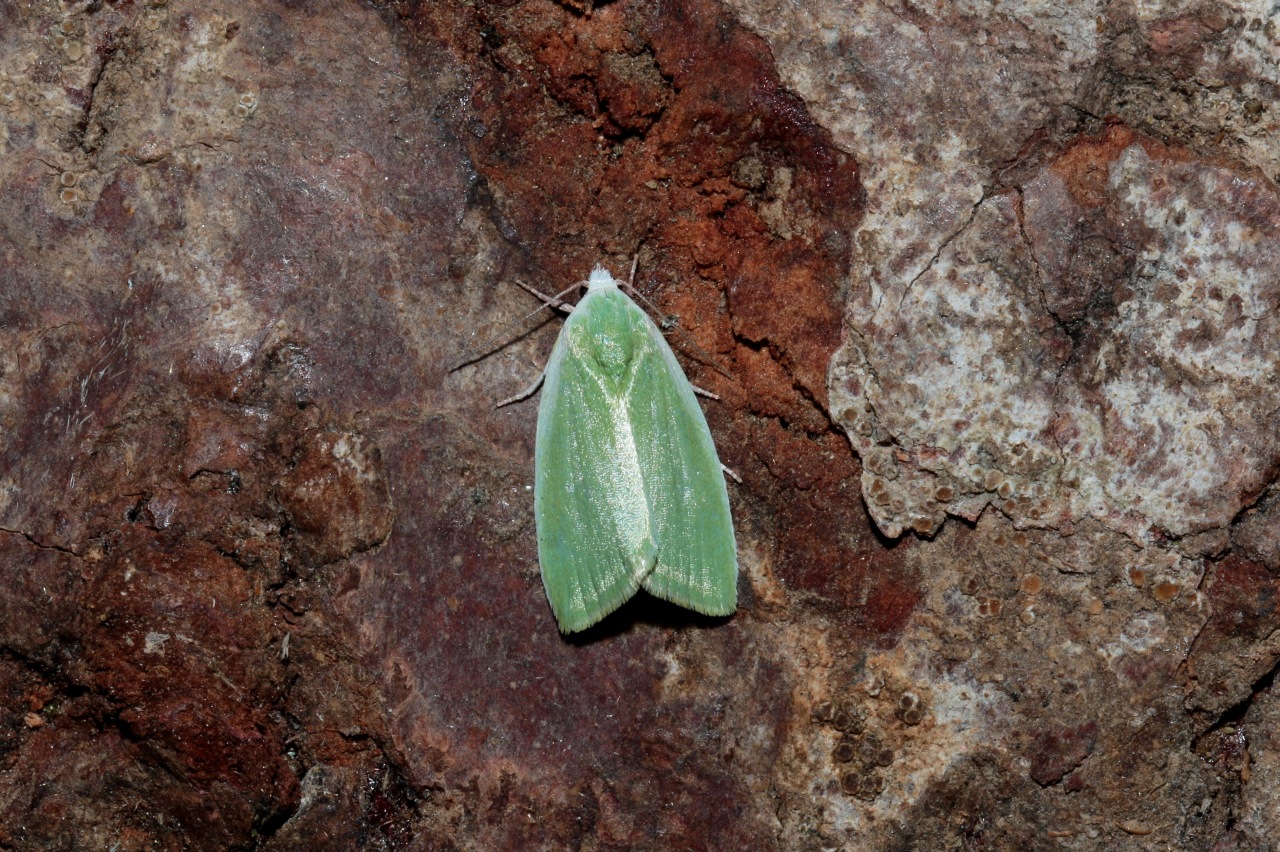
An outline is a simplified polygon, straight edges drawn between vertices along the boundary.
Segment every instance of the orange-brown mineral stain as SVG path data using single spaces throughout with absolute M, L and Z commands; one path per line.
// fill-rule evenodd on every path
M 1172 601 L 1177 598 L 1180 592 L 1180 588 L 1176 583 L 1166 580 L 1160 582 L 1155 585 L 1152 591 L 1153 598 L 1158 602 L 1163 603 L 1167 603 Z

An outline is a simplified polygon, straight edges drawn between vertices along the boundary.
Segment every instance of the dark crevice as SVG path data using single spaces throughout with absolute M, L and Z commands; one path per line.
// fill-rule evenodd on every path
M 271 605 L 278 606 L 298 618 L 305 616 L 307 611 L 306 607 L 300 608 L 296 608 L 288 603 L 283 596 L 277 596 Z M 278 588 L 272 590 L 284 591 L 287 583 L 281 583 Z
M 155 749 L 148 747 L 148 738 L 141 735 L 135 730 L 133 726 L 121 718 L 118 711 L 105 713 L 98 718 L 99 725 L 104 729 L 111 729 L 117 732 L 123 740 L 137 746 L 146 747 L 149 754 L 155 754 Z M 186 780 L 175 774 L 171 766 L 171 761 L 160 760 L 158 765 L 179 780 Z
M 770 346 L 770 342 L 768 338 L 764 338 L 756 340 L 746 336 L 736 331 L 732 331 L 733 339 L 736 344 L 750 351 L 757 353 L 764 353 Z
M 1254 681 L 1247 696 L 1225 710 L 1199 735 L 1198 740 L 1211 735 L 1225 728 L 1238 725 L 1243 721 L 1257 698 L 1271 689 L 1280 670 L 1280 658 L 1278 658 L 1270 669 Z
M 0 660 L 5 660 L 21 668 L 28 670 L 45 682 L 57 686 L 61 694 L 70 697 L 77 697 L 88 692 L 87 688 L 69 681 L 60 661 L 44 660 L 10 646 L 0 646 Z M 52 641 L 45 648 L 55 645 Z
M 89 147 L 86 143 L 94 109 L 97 90 L 108 68 L 119 48 L 117 44 L 111 43 L 103 49 L 97 69 L 89 85 L 83 114 L 73 127 L 73 136 L 76 146 L 86 153 L 91 155 L 98 146 Z
M 1257 493 L 1243 503 L 1227 524 L 1228 530 L 1234 529 L 1242 522 L 1247 514 L 1272 498 L 1277 481 L 1280 476 L 1280 463 L 1276 463 L 1263 477 L 1265 484 L 1258 489 Z M 1271 420 L 1273 415 L 1268 413 L 1267 419 Z
M 128 523 L 138 523 L 151 498 L 151 494 L 144 494 L 138 497 L 140 498 L 126 511 L 125 518 Z
M 1067 326 L 1066 322 L 1049 306 L 1045 286 L 1045 274 L 1041 263 L 1034 250 L 1032 240 L 1026 229 L 1025 212 L 1025 190 L 1020 184 L 1012 187 L 1016 193 L 1017 201 L 1015 211 L 1017 224 L 1020 236 L 1033 265 L 1037 286 L 1037 292 L 1042 308 L 1045 312 L 1075 344 L 1076 339 Z
M 366 742 L 374 740 L 373 736 L 367 732 L 359 730 L 348 731 L 338 730 L 336 732 L 345 742 Z
M 805 434 L 811 436 L 829 433 L 844 440 L 845 432 L 834 419 L 828 409 L 808 387 L 796 381 L 792 375 L 791 387 L 805 403 L 825 421 L 826 427 L 821 430 L 804 429 Z M 773 348 L 769 339 L 753 340 L 736 331 L 731 331 L 734 342 L 738 345 L 755 353 L 768 353 L 772 357 Z M 791 425 L 787 419 L 779 417 L 777 419 L 784 429 L 790 431 Z M 790 371 L 783 370 L 791 377 Z
M 555 0 L 556 4 L 577 18 L 590 18 L 595 11 L 611 4 L 615 0 L 583 0 L 579 3 L 575 3 L 570 0 Z
M 982 206 L 988 198 L 991 191 L 988 187 L 983 187 L 980 197 L 972 206 L 970 213 L 965 222 L 945 237 L 941 243 L 926 263 L 920 270 L 908 283 L 899 300 L 899 309 L 918 280 L 932 269 L 946 249 L 972 226 Z
M 808 405 L 824 419 L 827 427 L 824 431 L 843 436 L 843 430 L 839 428 L 825 407 L 809 388 L 793 381 L 792 387 Z
M 301 800 L 298 805 L 292 808 L 282 808 L 271 812 L 263 816 L 255 823 L 254 832 L 259 841 L 254 848 L 264 848 L 269 840 L 301 810 L 302 805 Z
M 51 544 L 40 541 L 32 534 L 16 530 L 0 527 L 0 533 L 5 533 L 21 537 L 33 545 L 41 549 L 52 550 L 63 553 L 79 559 L 81 556 L 69 547 L 55 544 Z

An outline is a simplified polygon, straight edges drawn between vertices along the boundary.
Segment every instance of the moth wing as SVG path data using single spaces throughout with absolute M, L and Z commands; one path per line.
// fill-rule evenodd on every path
M 737 609 L 737 552 L 725 480 L 706 420 L 688 381 L 662 335 L 646 314 L 635 308 L 650 332 L 644 364 L 639 365 L 628 401 L 641 468 L 643 472 L 658 549 L 656 566 L 643 582 L 645 590 L 658 597 L 708 615 L 729 615 Z
M 535 514 L 541 575 L 551 607 L 562 632 L 577 632 L 594 624 L 632 598 L 652 566 L 654 553 L 627 551 L 611 495 L 619 488 L 611 436 L 617 433 L 610 421 L 626 412 L 609 403 L 602 388 L 568 347 L 569 323 L 579 320 L 577 312 L 567 321 L 548 361 L 539 411 L 535 457 Z

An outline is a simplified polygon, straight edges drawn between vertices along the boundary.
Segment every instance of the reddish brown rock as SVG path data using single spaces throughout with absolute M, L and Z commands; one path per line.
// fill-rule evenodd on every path
M 1198 635 L 1185 664 L 1188 708 L 1212 722 L 1251 699 L 1260 682 L 1270 678 L 1275 669 L 1277 649 L 1274 634 L 1280 623 L 1280 582 L 1261 565 L 1233 555 L 1216 564 L 1204 587 L 1211 615 Z
M 1036 733 L 1034 741 L 1030 773 L 1032 779 L 1042 786 L 1058 783 L 1070 772 L 1077 768 L 1092 752 L 1096 744 L 1099 725 L 1094 721 L 1074 726 L 1061 726 L 1056 729 Z
M 360 434 L 313 431 L 298 436 L 290 469 L 280 484 L 280 502 L 293 534 L 299 565 L 311 569 L 368 550 L 384 541 L 391 529 L 392 512 L 380 450 Z

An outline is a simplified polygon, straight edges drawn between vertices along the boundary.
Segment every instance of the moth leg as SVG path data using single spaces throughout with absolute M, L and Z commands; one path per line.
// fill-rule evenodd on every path
M 720 466 L 725 475 L 733 479 L 737 484 L 742 484 L 741 478 L 730 468 L 721 463 Z
M 539 375 L 537 379 L 527 388 L 519 393 L 500 402 L 494 406 L 495 410 L 506 406 L 510 404 L 524 400 L 531 396 L 536 392 L 543 382 L 545 377 L 545 368 Z
M 713 392 L 704 389 L 691 383 L 690 386 L 695 393 L 708 398 L 718 401 L 720 401 L 721 397 Z

